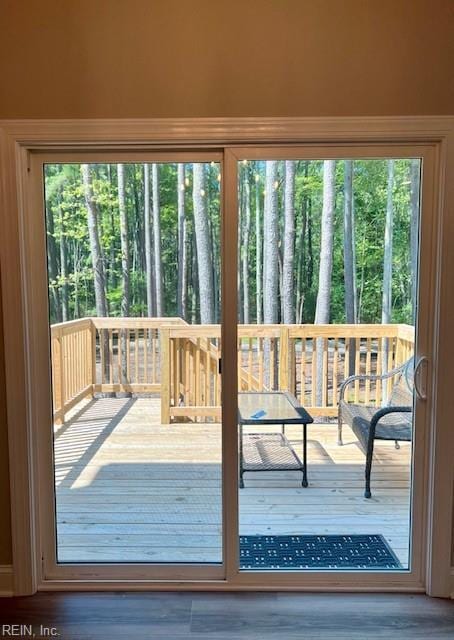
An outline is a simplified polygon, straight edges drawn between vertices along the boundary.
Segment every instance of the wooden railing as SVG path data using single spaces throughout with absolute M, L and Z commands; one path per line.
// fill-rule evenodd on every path
M 413 353 L 414 329 L 407 325 L 238 325 L 238 388 L 243 391 L 290 390 L 314 416 L 337 416 L 338 389 L 344 379 L 353 374 L 381 374 L 403 364 Z M 220 400 L 219 349 L 221 330 L 219 324 L 161 328 L 163 357 L 161 396 L 161 420 L 164 425 L 174 418 L 203 419 L 220 419 Z M 355 382 L 348 398 L 351 402 L 362 402 L 379 406 L 390 391 L 391 380 L 383 388 L 380 382 Z
M 188 326 L 186 322 L 180 318 L 91 318 L 94 334 L 94 341 L 95 377 L 93 381 L 93 391 L 98 393 L 113 392 L 147 393 L 154 392 L 159 393 L 161 388 L 161 370 L 162 366 L 161 337 L 161 327 L 176 325 Z
M 64 421 L 66 414 L 81 400 L 96 393 L 158 393 L 161 398 L 161 423 L 166 424 L 176 420 L 219 420 L 221 414 L 220 331 L 220 325 L 189 325 L 180 318 L 88 318 L 51 326 L 52 369 L 54 417 L 57 423 Z M 314 416 L 336 416 L 339 384 L 350 374 L 380 374 L 405 362 L 413 353 L 414 331 L 412 326 L 396 324 L 392 325 L 238 325 L 238 389 L 260 391 L 269 389 L 290 390 Z M 380 405 L 391 389 L 372 382 L 358 383 L 351 388 L 349 400 Z
M 91 319 L 82 319 L 53 325 L 50 333 L 51 347 L 53 405 L 54 419 L 57 424 L 63 422 L 68 411 L 88 395 L 92 395 L 93 391 L 94 370 L 93 327 Z
M 161 326 L 170 326 L 174 324 L 187 325 L 181 318 L 100 318 L 96 317 L 76 320 L 51 326 L 51 352 L 53 407 L 54 419 L 56 423 L 64 422 L 66 414 L 77 404 L 86 397 L 98 393 L 118 392 L 137 393 L 161 392 L 161 341 L 160 330 Z

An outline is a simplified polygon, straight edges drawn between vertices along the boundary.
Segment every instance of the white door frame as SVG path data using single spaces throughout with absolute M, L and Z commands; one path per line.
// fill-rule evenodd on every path
M 454 118 L 253 119 L 37 121 L 2 121 L 0 125 L 3 214 L 1 221 L 1 257 L 5 342 L 15 590 L 16 594 L 29 594 L 40 588 L 74 589 L 73 580 L 42 580 L 41 562 L 36 551 L 41 548 L 36 480 L 37 454 L 34 424 L 37 395 L 33 377 L 33 359 L 35 352 L 26 265 L 26 229 L 30 214 L 29 159 L 31 151 L 96 149 L 114 151 L 141 149 L 194 149 L 253 144 L 306 144 L 343 145 L 424 146 L 433 153 L 434 187 L 429 204 L 434 216 L 434 237 L 437 247 L 434 286 L 434 322 L 431 336 L 433 397 L 427 446 L 427 484 L 421 507 L 425 509 L 424 573 L 414 582 L 397 572 L 383 576 L 357 573 L 313 575 L 306 573 L 280 579 L 271 574 L 269 583 L 252 581 L 247 573 L 239 576 L 236 567 L 237 545 L 233 534 L 227 535 L 225 551 L 226 579 L 174 580 L 116 579 L 114 574 L 77 581 L 77 588 L 96 589 L 102 588 L 251 589 L 425 590 L 431 595 L 448 596 L 452 589 L 451 565 L 454 439 L 451 424 L 454 413 L 454 398 L 449 385 L 454 359 L 454 343 L 451 338 L 450 315 L 454 309 L 450 279 L 441 275 L 454 272 L 454 253 L 451 246 L 454 235 L 454 181 L 445 178 L 454 175 Z M 224 307 L 230 310 L 224 316 L 225 369 L 235 371 L 236 347 L 236 325 L 229 330 L 232 311 L 236 306 L 236 287 L 224 287 Z M 225 155 L 224 193 L 233 188 L 235 152 L 226 150 Z M 225 473 L 225 499 L 233 510 L 237 499 L 236 473 Z M 225 426 L 236 424 L 236 411 L 232 402 L 224 402 Z M 225 223 L 224 236 L 232 262 L 236 249 L 229 244 L 234 238 L 233 224 Z M 232 435 L 224 441 L 225 456 L 235 460 L 236 450 Z M 224 399 L 234 398 L 237 384 L 224 378 Z M 236 213 L 231 198 L 223 220 L 236 220 Z M 229 531 L 237 530 L 237 515 L 229 511 Z M 229 275 L 224 272 L 224 285 Z

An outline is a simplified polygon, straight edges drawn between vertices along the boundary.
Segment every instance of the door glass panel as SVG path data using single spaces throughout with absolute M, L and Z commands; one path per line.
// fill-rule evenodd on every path
M 121 562 L 178 563 L 222 563 L 220 355 L 220 163 L 205 163 L 148 163 L 46 164 L 44 176 L 50 318 L 57 555 L 59 563 Z
M 238 292 L 239 488 L 240 570 L 292 571 L 305 570 L 409 570 L 410 550 L 414 387 L 413 381 L 420 202 L 420 159 L 381 159 L 276 161 L 271 158 L 265 161 L 244 160 L 238 163 L 239 228 Z

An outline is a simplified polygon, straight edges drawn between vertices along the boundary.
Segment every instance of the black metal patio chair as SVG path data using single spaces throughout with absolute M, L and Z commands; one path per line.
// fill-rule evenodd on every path
M 354 375 L 349 377 L 341 384 L 339 393 L 338 434 L 338 444 L 342 446 L 342 427 L 344 423 L 348 424 L 358 439 L 366 455 L 365 482 L 365 498 L 371 498 L 370 480 L 374 447 L 375 440 L 387 440 L 395 441 L 397 449 L 399 441 L 412 441 L 412 424 L 414 373 L 414 361 L 413 357 L 399 367 L 381 375 Z M 394 377 L 391 393 L 387 404 L 381 407 L 353 403 L 346 401 L 346 392 L 349 386 L 357 381 L 379 381 L 384 382 Z

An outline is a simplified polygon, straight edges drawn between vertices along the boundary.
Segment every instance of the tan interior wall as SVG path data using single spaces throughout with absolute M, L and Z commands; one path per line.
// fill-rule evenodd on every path
M 454 113 L 454 89 L 452 67 L 454 56 L 454 2 L 450 0 L 132 0 L 0 0 L 0 118 L 27 118 L 273 116 L 426 115 Z M 6 463 L 4 382 L 0 374 L 0 564 L 10 560 Z

